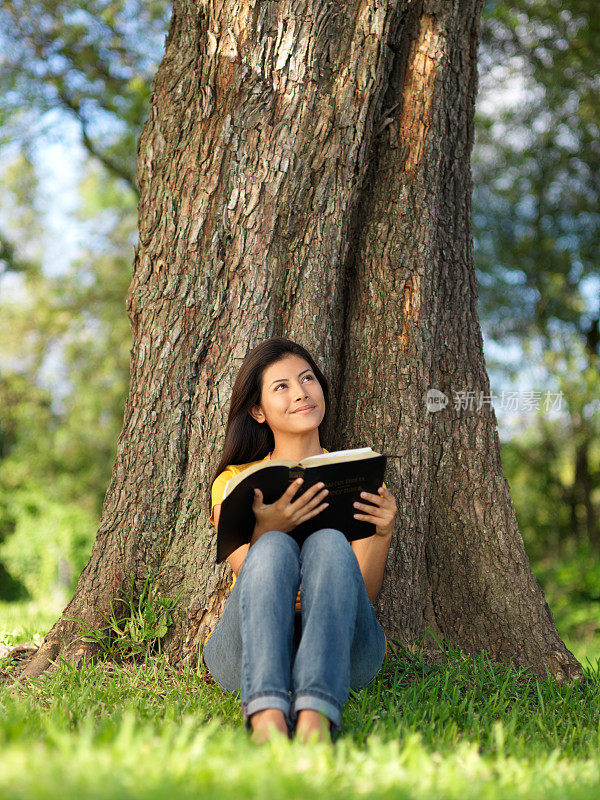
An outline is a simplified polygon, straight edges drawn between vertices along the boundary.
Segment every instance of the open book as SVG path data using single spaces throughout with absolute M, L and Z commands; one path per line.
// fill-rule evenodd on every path
M 369 503 L 360 497 L 360 491 L 376 494 L 383 481 L 386 463 L 386 456 L 366 447 L 310 456 L 299 462 L 289 459 L 274 459 L 254 464 L 229 480 L 225 485 L 217 533 L 217 563 L 222 561 L 241 545 L 250 542 L 256 521 L 252 508 L 254 500 L 254 487 L 262 490 L 264 504 L 271 504 L 280 498 L 291 483 L 299 477 L 305 479 L 292 499 L 297 498 L 316 483 L 323 482 L 330 493 L 321 501 L 329 503 L 328 507 L 288 532 L 301 545 L 312 532 L 324 527 L 331 527 L 342 531 L 349 541 L 368 537 L 375 533 L 375 524 L 354 518 L 354 513 L 365 513 L 352 505 L 356 501 Z

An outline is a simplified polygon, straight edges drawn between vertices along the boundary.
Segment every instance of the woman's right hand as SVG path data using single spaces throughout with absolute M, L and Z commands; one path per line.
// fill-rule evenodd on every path
M 271 504 L 264 504 L 262 491 L 255 488 L 255 498 L 252 506 L 256 521 L 254 532 L 251 539 L 251 545 L 264 533 L 271 530 L 277 530 L 287 533 L 303 522 L 313 517 L 330 504 L 321 502 L 328 493 L 323 483 L 318 483 L 309 488 L 292 503 L 292 498 L 302 484 L 303 479 L 296 479 L 288 488 L 278 500 Z

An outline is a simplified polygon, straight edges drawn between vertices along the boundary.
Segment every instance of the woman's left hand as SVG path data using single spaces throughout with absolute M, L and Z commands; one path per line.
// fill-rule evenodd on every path
M 383 536 L 392 536 L 394 520 L 397 510 L 396 502 L 394 497 L 388 489 L 381 486 L 378 490 L 378 495 L 366 492 L 361 492 L 361 499 L 364 501 L 370 500 L 374 505 L 356 501 L 354 503 L 355 508 L 366 510 L 371 513 L 354 513 L 354 518 L 374 523 L 376 527 L 375 530 L 376 535 Z

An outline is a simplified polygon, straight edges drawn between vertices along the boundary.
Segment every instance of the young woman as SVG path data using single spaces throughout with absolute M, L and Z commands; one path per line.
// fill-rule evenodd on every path
M 358 689 L 370 683 L 381 669 L 386 650 L 385 635 L 372 606 L 380 589 L 396 511 L 396 502 L 384 483 L 377 493 L 355 498 L 356 518 L 374 523 L 373 536 L 350 543 L 341 531 L 324 527 L 311 534 L 300 547 L 288 533 L 299 524 L 319 514 L 327 505 L 327 489 L 318 483 L 291 501 L 302 485 L 299 478 L 273 504 L 265 504 L 258 489 L 253 506 L 256 522 L 250 543 L 235 550 L 227 559 L 235 575 L 230 594 L 214 631 L 204 641 L 203 660 L 217 683 L 228 692 L 239 691 L 245 724 L 254 741 L 263 741 L 277 730 L 291 737 L 294 727 L 298 739 L 331 742 L 331 729 L 340 730 L 341 711 L 351 689 Z M 284 457 L 298 460 L 327 451 L 320 443 L 329 408 L 329 387 L 326 379 L 308 352 L 296 342 L 279 337 L 265 341 L 248 354 L 238 373 L 232 393 L 222 455 L 208 493 L 212 523 L 217 526 L 226 481 L 257 461 Z

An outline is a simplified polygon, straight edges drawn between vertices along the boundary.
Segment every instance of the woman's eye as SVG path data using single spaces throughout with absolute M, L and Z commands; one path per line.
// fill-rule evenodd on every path
M 306 375 L 302 377 L 304 378 L 302 379 L 307 378 L 312 381 L 313 377 L 314 376 L 310 375 Z M 278 390 L 280 386 L 285 386 L 287 385 L 283 383 L 279 383 L 275 388 L 275 390 Z

